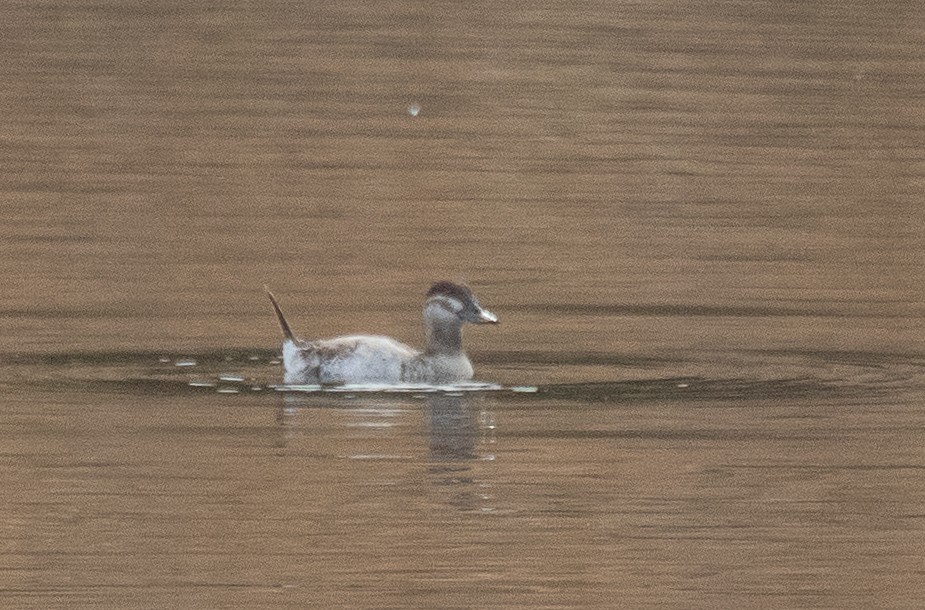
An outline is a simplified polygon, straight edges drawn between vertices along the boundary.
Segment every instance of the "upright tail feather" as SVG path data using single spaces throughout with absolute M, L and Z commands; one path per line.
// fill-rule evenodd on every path
M 265 286 L 265 291 L 271 302 L 277 316 L 279 325 L 286 340 L 294 340 L 295 338 L 286 320 L 276 299 L 270 290 Z

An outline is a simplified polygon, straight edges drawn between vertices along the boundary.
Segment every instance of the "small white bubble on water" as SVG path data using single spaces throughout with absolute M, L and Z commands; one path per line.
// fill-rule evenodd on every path
M 194 360 L 179 360 L 174 363 L 175 366 L 180 367 L 192 367 L 197 366 L 198 363 Z
M 237 388 L 229 387 L 221 387 L 216 390 L 217 393 L 228 394 L 236 394 L 240 392 Z
M 412 103 L 407 109 L 408 113 L 413 117 L 417 117 L 421 110 L 421 106 L 416 103 Z
M 219 379 L 220 381 L 231 382 L 235 382 L 239 383 L 244 381 L 244 377 L 233 375 L 224 374 L 226 375 L 220 375 Z

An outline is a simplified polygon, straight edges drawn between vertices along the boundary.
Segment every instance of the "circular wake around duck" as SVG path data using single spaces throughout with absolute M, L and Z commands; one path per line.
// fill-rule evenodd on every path
M 727 353 L 722 361 L 714 354 L 681 354 L 675 360 L 641 359 L 636 361 L 621 355 L 567 353 L 506 352 L 479 354 L 479 375 L 496 381 L 471 381 L 445 384 L 282 384 L 282 364 L 275 350 L 226 350 L 176 354 L 138 351 L 0 355 L 3 374 L 0 385 L 7 387 L 26 386 L 65 393 L 86 391 L 145 395 L 262 394 L 268 398 L 278 394 L 348 396 L 360 394 L 413 395 L 491 393 L 500 397 L 530 394 L 539 399 L 571 400 L 581 402 L 657 400 L 735 400 L 898 395 L 925 389 L 925 354 L 821 352 Z

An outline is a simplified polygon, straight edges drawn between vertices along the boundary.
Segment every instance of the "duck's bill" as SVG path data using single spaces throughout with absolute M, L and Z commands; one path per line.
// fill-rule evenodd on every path
M 496 324 L 500 321 L 497 316 L 491 312 L 485 309 L 480 309 L 479 311 L 477 323 L 482 324 Z

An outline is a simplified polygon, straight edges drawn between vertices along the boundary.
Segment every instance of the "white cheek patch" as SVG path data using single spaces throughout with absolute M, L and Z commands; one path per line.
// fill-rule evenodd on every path
M 432 303 L 438 304 L 450 312 L 455 313 L 461 312 L 464 306 L 458 299 L 442 295 L 435 295 L 428 300 Z

